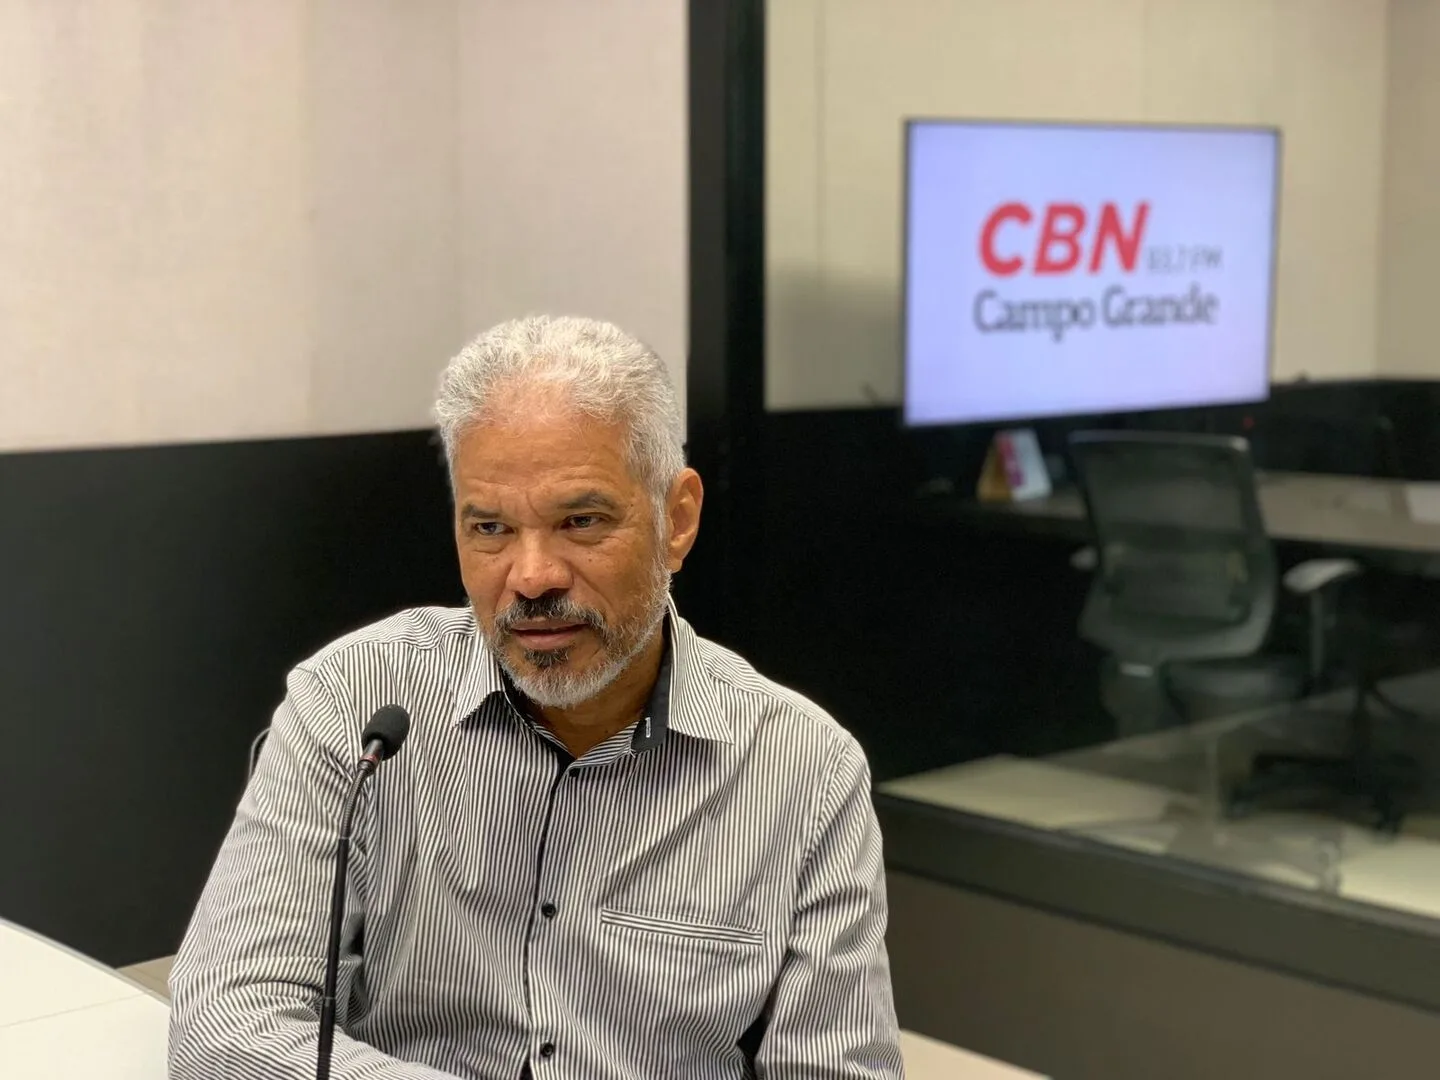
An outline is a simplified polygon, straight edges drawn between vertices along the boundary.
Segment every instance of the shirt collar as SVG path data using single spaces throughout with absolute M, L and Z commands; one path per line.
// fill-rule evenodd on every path
M 699 657 L 697 634 L 679 615 L 671 599 L 662 632 L 667 636 L 659 674 L 645 711 L 633 734 L 632 749 L 637 753 L 660 747 L 671 730 L 692 738 L 725 743 L 733 742 L 733 731 L 723 703 Z M 456 689 L 455 725 L 464 725 L 487 712 L 485 706 L 491 702 L 504 703 L 512 689 L 494 654 L 487 648 L 477 626 L 472 632 L 472 640 Z

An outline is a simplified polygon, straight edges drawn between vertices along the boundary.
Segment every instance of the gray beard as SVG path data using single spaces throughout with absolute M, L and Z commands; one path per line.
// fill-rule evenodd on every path
M 661 565 L 650 605 L 640 618 L 631 624 L 634 631 L 604 634 L 606 652 L 602 663 L 588 671 L 576 672 L 568 667 L 569 649 L 524 652 L 524 659 L 532 668 L 528 670 L 516 670 L 499 648 L 493 650 L 502 668 L 515 686 L 525 697 L 538 706 L 557 709 L 572 708 L 592 699 L 610 686 L 654 639 L 667 615 L 671 576 Z

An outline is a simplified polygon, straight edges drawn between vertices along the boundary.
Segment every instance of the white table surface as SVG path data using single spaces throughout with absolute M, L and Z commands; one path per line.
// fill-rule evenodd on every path
M 1006 1064 L 909 1032 L 901 1032 L 901 1047 L 905 1063 L 907 1080 L 1046 1080 L 1038 1074 Z
M 167 1003 L 117 972 L 0 918 L 0 1078 L 12 1080 L 162 1080 L 166 1075 Z M 906 1031 L 901 1035 L 908 1080 L 1041 1080 L 1035 1075 Z
M 166 1051 L 168 1008 L 165 1002 L 142 991 L 135 996 L 0 1027 L 0 1074 L 9 1080 L 160 1080 L 166 1076 Z
M 117 1001 L 144 993 L 143 989 L 110 970 L 89 961 L 53 943 L 0 920 L 0 1024 L 0 1028 L 19 1022 Z
M 166 1076 L 167 1003 L 117 972 L 6 921 L 0 919 L 0 1076 L 9 1080 L 161 1080 Z

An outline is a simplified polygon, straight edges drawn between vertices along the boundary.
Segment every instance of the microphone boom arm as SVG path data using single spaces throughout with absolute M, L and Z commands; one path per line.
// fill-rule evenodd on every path
M 347 894 L 348 868 L 354 823 L 361 793 L 365 783 L 385 760 L 398 753 L 408 735 L 410 724 L 409 714 L 399 705 L 386 705 L 377 710 L 361 734 L 362 756 L 357 764 L 342 811 L 336 854 L 327 939 L 322 996 L 319 1009 L 319 1023 L 315 1080 L 329 1080 L 334 1037 L 339 960 Z
M 319 1034 L 317 1052 L 316 1080 L 329 1080 L 335 1024 L 340 944 L 342 938 L 348 875 L 348 867 L 354 820 L 363 786 L 377 768 L 378 760 L 368 754 L 360 761 L 345 802 L 335 860 L 324 975 L 324 984 L 319 1013 Z

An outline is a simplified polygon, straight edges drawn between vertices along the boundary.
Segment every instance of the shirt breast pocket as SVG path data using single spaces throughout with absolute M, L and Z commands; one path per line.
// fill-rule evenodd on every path
M 736 951 L 742 953 L 763 948 L 766 940 L 764 932 L 751 927 L 685 920 L 612 908 L 599 909 L 599 922 L 617 934 L 631 937 L 637 944 L 646 941 L 662 946 L 669 944 L 681 949 L 689 947 L 704 951 Z
M 606 1019 L 612 1027 L 635 1030 L 668 1059 L 683 1051 L 684 1061 L 656 1061 L 653 1076 L 719 1075 L 716 1062 L 736 1060 L 738 1042 L 761 1014 L 776 975 L 776 949 L 760 928 L 672 911 L 663 914 L 607 905 L 597 908 L 596 946 L 605 956 L 607 973 L 614 977 L 601 1008 L 615 1010 Z M 725 1075 L 741 1075 L 738 1069 Z

